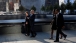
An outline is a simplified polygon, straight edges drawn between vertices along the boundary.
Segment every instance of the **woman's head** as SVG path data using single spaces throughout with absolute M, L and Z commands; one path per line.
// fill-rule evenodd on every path
M 25 12 L 26 16 L 30 15 L 29 14 L 28 11 Z
M 54 8 L 52 12 L 53 14 L 54 16 L 55 14 L 55 10 Z

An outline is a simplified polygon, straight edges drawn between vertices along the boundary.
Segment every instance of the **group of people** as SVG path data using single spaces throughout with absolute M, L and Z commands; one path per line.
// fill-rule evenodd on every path
M 50 39 L 53 39 L 53 36 L 54 30 L 58 30 L 56 32 L 56 40 L 53 42 L 59 42 L 59 34 L 62 36 L 60 38 L 61 40 L 63 36 L 65 41 L 66 37 L 68 36 L 62 32 L 62 28 L 63 30 L 65 28 L 64 23 L 64 21 L 63 14 L 60 13 L 60 9 L 56 8 L 58 9 L 54 9 L 53 12 L 53 19 L 51 23 L 52 25 L 51 31 L 51 35 Z
M 56 32 L 56 40 L 53 42 L 59 42 L 59 33 L 61 35 L 60 39 L 62 39 L 63 36 L 65 41 L 66 37 L 68 36 L 62 32 L 62 29 L 65 28 L 64 23 L 64 21 L 63 14 L 59 13 L 61 11 L 58 9 L 54 9 L 53 12 L 53 19 L 51 23 L 52 25 L 51 31 L 51 35 L 50 39 L 53 39 L 53 36 L 54 30 L 58 30 Z M 31 32 L 31 37 L 35 37 L 37 35 L 34 28 L 34 23 L 35 19 L 34 10 L 31 10 L 30 13 L 30 17 L 28 11 L 25 12 L 26 16 L 26 23 L 25 21 L 26 29 L 26 34 L 24 35 L 29 36 Z
M 37 34 L 36 33 L 34 27 L 34 23 L 35 19 L 34 10 L 31 10 L 30 13 L 30 15 L 28 11 L 25 12 L 26 18 L 25 16 L 26 21 L 24 25 L 25 25 L 26 30 L 26 34 L 24 35 L 29 36 L 31 33 L 31 37 L 36 37 Z

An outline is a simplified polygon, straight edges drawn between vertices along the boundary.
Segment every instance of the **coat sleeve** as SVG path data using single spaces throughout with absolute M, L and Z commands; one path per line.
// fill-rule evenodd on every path
M 62 26 L 64 26 L 64 19 L 63 14 L 61 14 L 61 18 Z
M 35 15 L 34 14 L 31 18 L 33 21 L 35 19 Z

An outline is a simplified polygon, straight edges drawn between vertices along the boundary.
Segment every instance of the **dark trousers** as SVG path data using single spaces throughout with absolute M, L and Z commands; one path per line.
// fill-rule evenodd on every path
M 60 34 L 65 37 L 66 36 L 62 31 L 61 29 L 63 28 L 59 27 L 57 28 L 56 37 L 56 41 L 59 41 L 59 34 Z
M 36 33 L 34 28 L 34 24 L 31 24 L 30 29 L 31 27 L 31 35 L 34 36 L 35 36 Z
M 30 35 L 30 27 L 27 23 L 26 28 L 26 34 L 29 35 Z

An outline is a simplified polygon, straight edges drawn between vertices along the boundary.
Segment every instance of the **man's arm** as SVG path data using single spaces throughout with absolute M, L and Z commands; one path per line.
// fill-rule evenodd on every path
M 62 13 L 62 24 L 64 27 L 64 18 Z
M 63 14 L 61 16 L 62 20 L 61 18 L 62 23 L 62 27 L 64 30 L 65 26 L 64 23 L 64 19 Z

